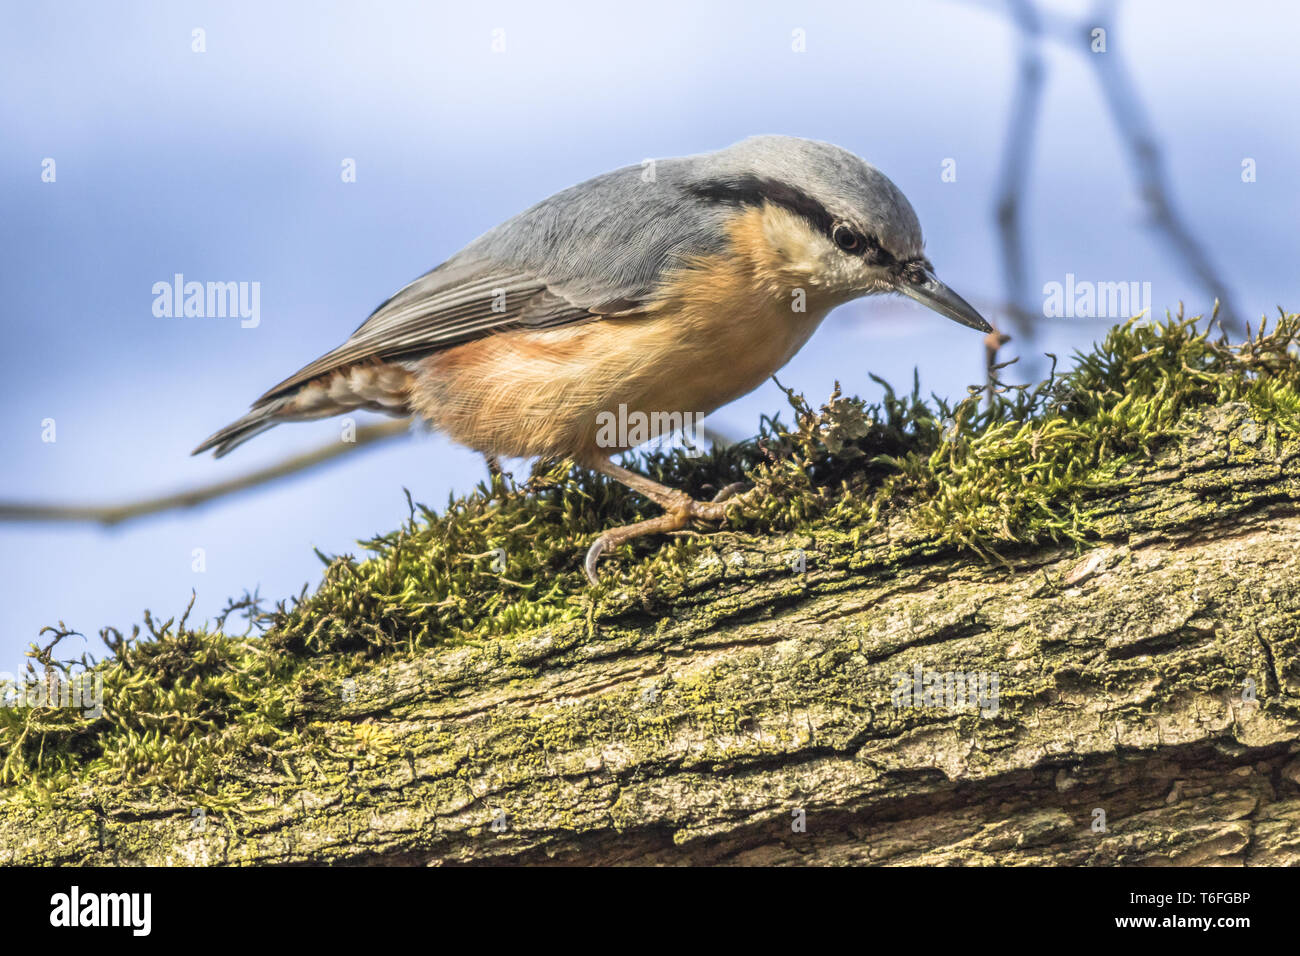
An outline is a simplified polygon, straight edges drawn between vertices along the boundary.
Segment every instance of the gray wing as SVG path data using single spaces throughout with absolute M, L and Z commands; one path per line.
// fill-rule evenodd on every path
M 409 284 L 381 305 L 344 343 L 268 391 L 258 402 L 269 400 L 333 370 L 368 359 L 410 360 L 499 331 L 511 329 L 541 329 L 633 312 L 651 297 L 664 271 L 694 256 L 717 252 L 725 243 L 725 209 L 701 201 L 684 188 L 692 177 L 692 158 L 658 161 L 649 181 L 644 167 L 626 167 L 564 190 L 488 232 L 447 261 Z

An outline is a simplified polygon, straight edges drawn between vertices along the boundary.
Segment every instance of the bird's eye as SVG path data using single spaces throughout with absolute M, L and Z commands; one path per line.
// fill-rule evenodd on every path
M 836 226 L 833 231 L 832 237 L 837 246 L 844 251 L 850 253 L 859 251 L 863 245 L 863 239 L 858 233 L 848 226 L 842 224 Z

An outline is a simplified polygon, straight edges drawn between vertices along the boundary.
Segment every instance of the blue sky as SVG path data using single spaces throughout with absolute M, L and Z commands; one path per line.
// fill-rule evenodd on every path
M 615 166 L 722 147 L 753 133 L 778 132 L 832 140 L 882 168 L 910 196 L 927 234 L 927 251 L 947 283 L 985 308 L 1003 296 L 991 210 L 1015 70 L 1016 36 L 995 3 L 881 2 L 789 3 L 524 4 L 122 3 L 5 4 L 0 38 L 0 282 L 7 353 L 0 500 L 99 502 L 140 497 L 228 478 L 338 437 L 336 421 L 278 428 L 219 462 L 188 451 L 270 385 L 338 343 L 387 295 L 493 225 L 553 191 Z M 112 529 L 28 524 L 0 525 L 0 670 L 14 670 L 41 626 L 60 620 L 93 636 L 101 626 L 129 627 L 147 606 L 164 617 L 182 610 L 193 587 L 206 617 L 247 588 L 281 598 L 320 578 L 313 550 L 353 552 L 357 539 L 394 527 L 407 511 L 402 489 L 435 506 L 484 476 L 479 456 L 426 434 L 239 498 Z M 1106 54 L 1124 57 L 1155 124 L 1181 210 L 1222 271 L 1246 317 L 1300 307 L 1297 261 L 1297 14 L 1286 2 L 1122 4 Z M 1146 226 L 1130 167 L 1084 55 L 1049 45 L 1043 115 L 1026 197 L 1031 289 L 1065 278 L 1151 282 L 1155 308 L 1209 306 L 1203 291 Z M 838 377 L 850 391 L 876 396 L 868 371 L 904 384 L 919 367 L 924 388 L 955 396 L 982 376 L 979 336 L 900 300 L 863 300 L 836 311 L 780 377 L 819 400 Z M 194 280 L 259 282 L 262 320 L 156 318 L 151 287 L 179 272 Z M 1085 348 L 1108 322 L 1045 318 L 1033 343 L 1012 343 L 1008 355 Z M 711 416 L 715 426 L 741 436 L 784 401 L 771 384 Z M 1255 159 L 1258 181 L 1242 183 L 1241 161 Z M 356 160 L 357 182 L 341 182 L 343 159 Z M 794 29 L 806 31 L 806 53 L 791 50 Z M 940 180 L 947 158 L 956 159 L 957 181 Z M 41 441 L 44 420 L 55 420 L 56 442 Z M 55 182 L 41 181 L 44 159 L 55 160 Z M 203 548 L 207 570 L 193 571 L 193 549 Z M 204 30 L 206 52 L 192 51 L 194 29 Z M 504 30 L 505 52 L 492 52 L 493 30 Z M 1083 14 L 1084 5 L 1061 3 L 1050 9 Z

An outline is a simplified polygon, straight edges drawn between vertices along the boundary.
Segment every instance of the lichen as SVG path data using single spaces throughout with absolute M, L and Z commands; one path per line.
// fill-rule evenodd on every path
M 655 514 L 654 506 L 606 478 L 560 463 L 536 468 L 525 482 L 499 476 L 436 511 L 409 500 L 409 517 L 399 529 L 362 543 L 369 556 L 324 556 L 324 578 L 315 590 L 268 608 L 255 595 L 233 602 L 211 627 L 151 617 L 128 637 L 106 628 L 107 657 L 58 660 L 59 641 L 72 633 L 60 625 L 49 645 L 31 650 L 31 674 L 90 671 L 102 677 L 104 712 L 92 717 L 72 708 L 0 707 L 0 781 L 10 803 L 38 805 L 67 788 L 119 783 L 169 794 L 204 793 L 207 807 L 235 806 L 240 795 L 222 792 L 223 775 L 236 762 L 278 766 L 284 754 L 320 746 L 364 764 L 386 753 L 386 736 L 358 722 L 341 732 L 312 718 L 312 701 L 380 658 L 550 632 L 547 640 L 577 643 L 596 621 L 612 617 L 603 639 L 618 640 L 617 608 L 653 619 L 671 613 L 710 539 L 692 536 L 640 540 L 607 556 L 600 587 L 588 587 L 579 559 L 599 531 Z M 904 530 L 931 551 L 965 551 L 995 562 L 1016 547 L 1049 541 L 1086 544 L 1106 533 L 1113 518 L 1096 504 L 1122 498 L 1136 468 L 1155 466 L 1190 410 L 1239 402 L 1248 409 L 1248 422 L 1224 438 L 1228 454 L 1246 454 L 1260 441 L 1275 445 L 1300 436 L 1300 316 L 1290 315 L 1234 344 L 1211 335 L 1212 324 L 1178 316 L 1155 323 L 1133 320 L 1115 328 L 1091 351 L 1076 355 L 1071 370 L 1031 386 L 981 385 L 956 403 L 890 388 L 874 403 L 835 392 L 819 409 L 790 391 L 791 423 L 765 417 L 756 438 L 694 457 L 675 451 L 642 455 L 637 465 L 654 478 L 700 497 L 738 480 L 750 484 L 721 533 L 740 543 L 779 533 L 801 540 L 857 542 L 887 526 Z M 716 687 L 674 685 L 674 698 L 721 734 L 736 733 L 735 716 L 715 709 Z M 508 749 L 521 762 L 557 741 L 522 739 Z M 661 717 L 635 721 L 632 735 L 651 739 L 666 732 Z M 726 620 L 730 606 L 721 594 L 711 607 L 694 606 L 705 622 Z M 813 682 L 843 662 L 811 660 L 803 664 Z M 607 719 L 624 721 L 637 702 L 631 698 Z M 244 634 L 226 626 L 237 611 L 249 621 Z M 520 680 L 527 680 L 527 646 L 520 642 Z M 806 586 L 791 576 L 791 595 Z

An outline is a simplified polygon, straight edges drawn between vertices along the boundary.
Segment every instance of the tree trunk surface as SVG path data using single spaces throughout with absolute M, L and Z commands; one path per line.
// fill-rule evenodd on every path
M 1047 864 L 1294 864 L 1300 862 L 1300 491 L 1293 443 L 1270 448 L 1239 405 L 1201 411 L 1184 437 L 1129 474 L 1125 489 L 1086 503 L 1105 519 L 1101 537 L 1081 551 L 1073 545 L 1008 548 L 999 561 L 937 548 L 899 519 L 854 546 L 844 534 L 779 538 L 719 533 L 672 608 L 649 607 L 633 593 L 604 599 L 585 620 L 538 629 L 487 645 L 438 648 L 381 660 L 342 687 L 305 689 L 297 720 L 323 730 L 329 746 L 251 754 L 224 774 L 222 810 L 125 783 L 111 792 L 74 791 L 0 818 L 0 859 L 9 863 L 170 864 Z M 957 696 L 957 681 L 973 675 L 985 697 Z

